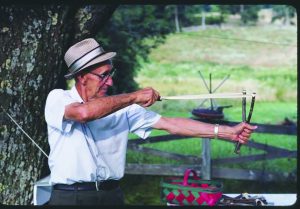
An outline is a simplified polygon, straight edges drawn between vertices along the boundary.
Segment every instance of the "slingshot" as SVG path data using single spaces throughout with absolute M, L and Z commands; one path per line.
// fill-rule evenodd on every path
M 169 96 L 160 96 L 158 100 L 158 101 L 167 100 L 189 100 L 208 99 L 228 98 L 242 98 L 242 121 L 245 122 L 250 123 L 250 122 L 252 115 L 255 102 L 255 98 L 256 94 L 254 91 L 252 94 L 247 94 L 245 89 L 244 89 L 242 93 L 223 93 L 207 94 L 193 95 L 189 95 Z M 247 97 L 251 97 L 251 103 L 249 113 L 247 119 L 246 118 L 246 99 Z M 236 144 L 234 152 L 239 155 L 241 145 L 238 141 Z

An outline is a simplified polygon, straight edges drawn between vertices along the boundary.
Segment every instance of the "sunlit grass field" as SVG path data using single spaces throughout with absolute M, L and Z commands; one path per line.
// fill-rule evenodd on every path
M 218 28 L 201 31 L 172 34 L 167 37 L 166 42 L 151 52 L 149 62 L 141 62 L 142 68 L 135 79 L 141 87 L 151 86 L 160 92 L 162 96 L 208 93 L 199 73 L 200 70 L 208 85 L 210 73 L 212 78 L 212 89 L 216 88 L 228 74 L 229 78 L 215 93 L 240 92 L 245 88 L 249 93 L 253 92 L 257 93 L 255 106 L 251 122 L 269 124 L 280 124 L 287 118 L 297 123 L 297 28 L 266 27 L 247 27 L 222 29 Z M 148 177 L 152 183 L 143 180 L 126 188 L 128 190 L 137 189 L 136 194 L 127 196 L 126 200 L 128 204 L 159 204 L 159 182 L 157 177 Z M 164 116 L 192 118 L 191 109 L 198 107 L 202 100 L 194 101 L 162 101 L 156 103 L 148 109 L 155 111 Z M 291 172 L 296 169 L 298 160 L 283 158 L 282 159 L 258 161 L 239 164 L 229 164 L 224 166 L 235 168 L 265 170 L 271 172 Z M 142 145 L 144 146 L 181 154 L 200 156 L 202 148 L 201 139 L 195 138 Z M 297 149 L 297 136 L 278 135 L 254 133 L 251 140 L 291 150 Z M 241 99 L 216 99 L 217 105 L 232 105 L 232 107 L 224 109 L 225 119 L 231 121 L 241 121 Z M 132 163 L 163 163 L 179 164 L 183 162 L 128 151 L 127 162 Z M 212 159 L 237 156 L 233 153 L 233 144 L 218 140 L 211 140 L 211 147 Z M 242 147 L 240 155 L 261 154 L 263 151 Z M 141 192 L 144 187 L 140 184 L 157 185 L 151 192 Z M 167 132 L 154 130 L 150 136 L 163 135 Z M 234 191 L 238 193 L 246 191 L 250 193 L 253 185 L 249 184 L 243 191 Z M 209 107 L 209 99 L 202 106 Z M 137 139 L 135 135 L 131 135 L 130 139 Z M 248 100 L 247 109 L 251 105 Z M 268 191 L 268 185 L 264 189 Z
M 158 90 L 162 95 L 207 93 L 206 89 L 198 71 L 202 73 L 207 83 L 209 79 L 209 74 L 212 74 L 212 84 L 213 90 L 227 75 L 231 76 L 217 92 L 241 92 L 243 88 L 252 91 L 256 91 L 258 99 L 265 101 L 291 100 L 296 101 L 297 85 L 297 31 L 292 28 L 287 30 L 271 27 L 244 27 L 246 28 L 218 29 L 208 29 L 204 31 L 175 34 L 168 36 L 166 43 L 153 50 L 150 56 L 150 62 L 143 64 L 142 68 L 138 74 L 136 81 L 143 87 L 148 86 L 152 86 Z

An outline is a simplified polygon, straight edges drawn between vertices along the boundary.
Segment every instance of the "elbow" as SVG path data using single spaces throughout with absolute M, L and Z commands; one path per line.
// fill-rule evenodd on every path
M 174 120 L 175 119 L 163 117 L 155 124 L 154 128 L 161 130 L 165 130 L 166 131 L 170 134 L 176 135 L 181 133 L 180 132 L 178 129 L 179 129 Z
M 90 121 L 89 111 L 85 108 L 80 108 L 78 111 L 77 118 L 77 122 L 84 123 L 88 122 L 89 121 Z
M 85 123 L 91 120 L 91 118 L 92 112 L 86 106 L 79 104 L 71 104 L 65 107 L 65 109 L 64 118 L 68 120 L 72 120 L 81 123 Z
M 77 120 L 77 122 L 84 123 L 100 118 L 101 118 L 107 115 L 103 114 L 99 114 L 99 113 L 97 114 L 92 110 L 88 108 L 84 107 L 82 107 L 78 109 Z

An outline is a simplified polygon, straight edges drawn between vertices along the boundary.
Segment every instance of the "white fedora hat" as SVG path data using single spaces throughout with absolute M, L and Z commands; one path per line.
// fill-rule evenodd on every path
M 65 75 L 65 79 L 70 79 L 74 77 L 74 75 L 86 68 L 93 65 L 97 64 L 110 59 L 114 57 L 116 54 L 116 52 L 105 52 L 104 50 L 95 39 L 91 38 L 89 38 L 81 41 L 70 47 L 65 54 L 64 59 L 68 67 L 68 69 L 69 73 Z

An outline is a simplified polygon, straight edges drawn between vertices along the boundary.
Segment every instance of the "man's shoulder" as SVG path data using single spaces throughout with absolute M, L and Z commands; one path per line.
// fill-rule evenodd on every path
M 58 89 L 53 89 L 48 93 L 48 97 L 50 95 L 65 94 L 64 93 L 69 91 L 70 90 Z
M 68 91 L 69 90 L 59 89 L 52 89 L 49 93 L 49 94 L 52 93 L 52 94 L 55 93 Z
M 57 98 L 58 97 L 62 97 L 66 96 L 69 90 L 59 89 L 55 89 L 51 90 L 48 94 L 47 99 Z

